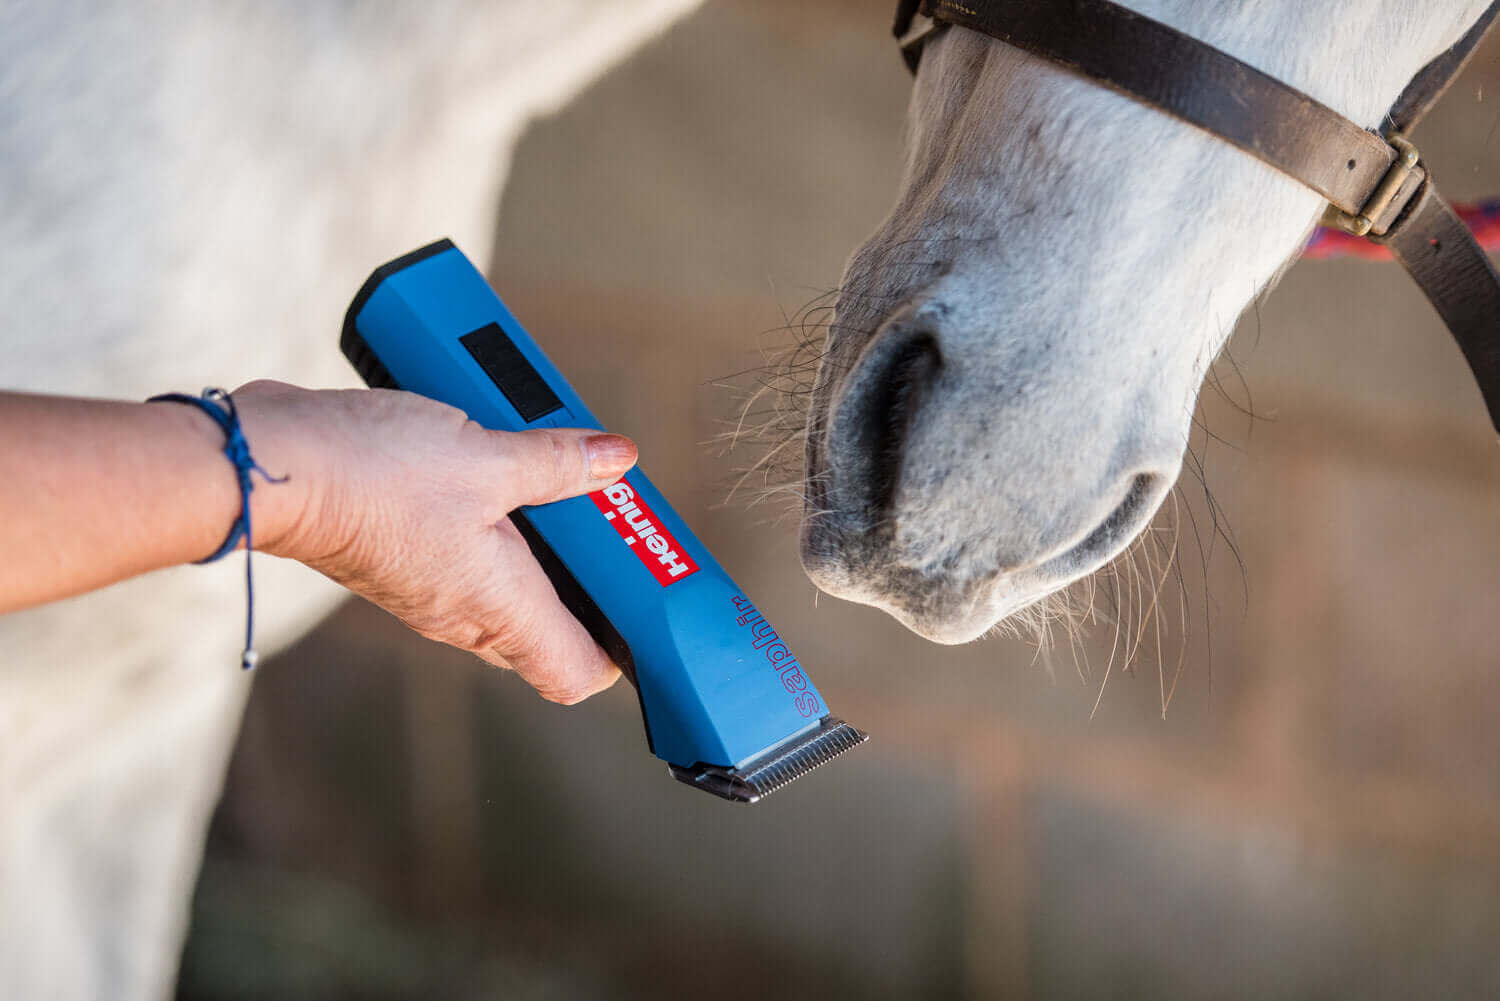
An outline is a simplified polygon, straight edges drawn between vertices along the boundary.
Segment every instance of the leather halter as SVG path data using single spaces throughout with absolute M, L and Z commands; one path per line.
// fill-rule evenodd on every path
M 1388 127 L 1380 134 L 1372 133 L 1300 91 L 1207 44 L 1107 0 L 900 0 L 894 29 L 908 66 L 915 75 L 925 41 L 948 24 L 976 30 L 1041 57 L 1214 134 L 1316 191 L 1329 202 L 1322 222 L 1386 245 L 1423 291 L 1449 328 L 1472 369 L 1496 429 L 1500 432 L 1500 276 L 1465 226 L 1438 193 L 1417 149 L 1402 134 L 1413 128 L 1465 64 L 1500 12 L 1500 0 L 1495 1 L 1459 41 L 1422 70 L 1409 84 L 1387 116 Z

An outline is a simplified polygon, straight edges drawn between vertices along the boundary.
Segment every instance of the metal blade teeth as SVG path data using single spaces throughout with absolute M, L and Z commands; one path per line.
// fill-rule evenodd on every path
M 737 802 L 754 803 L 832 759 L 868 740 L 867 734 L 837 718 L 829 716 L 824 718 L 813 732 L 746 764 L 742 769 L 699 763 L 690 766 L 668 765 L 669 772 L 680 781 L 706 792 Z
M 758 797 L 764 797 L 847 751 L 868 740 L 868 734 L 841 720 L 830 718 L 818 732 L 806 740 L 780 752 L 770 759 L 738 775 L 739 779 L 754 788 Z

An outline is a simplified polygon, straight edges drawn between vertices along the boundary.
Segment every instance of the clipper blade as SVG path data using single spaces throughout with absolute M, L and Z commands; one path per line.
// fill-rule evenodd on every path
M 868 740 L 868 735 L 840 719 L 830 716 L 823 719 L 817 730 L 776 747 L 736 769 L 701 763 L 686 767 L 669 764 L 669 772 L 680 781 L 732 801 L 754 803 L 836 757 Z

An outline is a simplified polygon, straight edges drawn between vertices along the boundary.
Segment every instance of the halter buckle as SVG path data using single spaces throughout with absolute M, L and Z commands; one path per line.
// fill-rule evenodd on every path
M 1325 208 L 1322 225 L 1334 227 L 1356 236 L 1369 236 L 1375 224 L 1389 209 L 1393 201 L 1420 161 L 1420 153 L 1414 145 L 1398 133 L 1392 133 L 1386 139 L 1398 154 L 1357 214 L 1349 214 L 1331 203 Z
M 898 45 L 902 55 L 910 71 L 915 74 L 920 61 L 922 49 L 926 41 L 945 25 L 931 17 L 921 14 L 915 14 L 904 32 L 898 36 Z

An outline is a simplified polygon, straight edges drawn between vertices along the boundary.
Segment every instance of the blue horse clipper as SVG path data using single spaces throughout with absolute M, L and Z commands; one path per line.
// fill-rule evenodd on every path
M 734 801 L 753 803 L 864 740 L 867 735 L 830 714 L 820 693 L 787 645 L 638 468 L 613 485 L 586 496 L 518 510 L 510 515 L 564 602 L 637 689 L 650 750 L 683 782 Z M 343 352 L 370 387 L 410 390 L 457 407 L 486 428 L 515 431 L 544 427 L 603 427 L 461 251 L 444 239 L 382 266 L 365 282 L 348 310 L 341 340 Z

